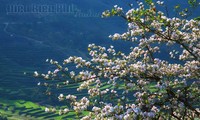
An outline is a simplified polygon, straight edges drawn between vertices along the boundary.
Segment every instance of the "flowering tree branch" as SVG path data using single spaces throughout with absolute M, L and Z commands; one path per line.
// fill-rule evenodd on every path
M 64 87 L 77 84 L 77 92 L 85 92 L 81 90 L 87 90 L 87 95 L 81 98 L 78 98 L 74 95 L 65 95 L 61 93 L 58 97 L 59 100 L 64 100 L 71 101 L 72 108 L 75 112 L 79 113 L 85 110 L 92 111 L 81 119 L 86 120 L 94 118 L 98 120 L 105 119 L 117 119 L 121 120 L 140 119 L 186 119 L 193 119 L 200 116 L 199 103 L 200 99 L 199 95 L 200 91 L 198 83 L 199 83 L 200 71 L 200 34 L 199 21 L 193 19 L 189 20 L 175 17 L 170 19 L 167 11 L 167 16 L 156 8 L 157 5 L 150 0 L 148 0 L 147 4 L 143 4 L 142 2 L 138 2 L 138 8 L 132 8 L 126 12 L 116 4 L 112 10 L 106 10 L 102 15 L 103 17 L 120 16 L 127 21 L 128 29 L 126 32 L 121 34 L 117 33 L 109 36 L 112 40 L 119 40 L 130 41 L 136 43 L 136 46 L 130 49 L 130 53 L 124 53 L 120 51 L 116 51 L 113 46 L 107 48 L 93 44 L 88 44 L 88 51 L 91 58 L 86 60 L 80 57 L 73 56 L 64 60 L 62 65 L 53 60 L 47 61 L 56 66 L 55 70 L 50 71 L 46 74 L 40 74 L 35 71 L 35 77 L 42 77 L 47 80 L 54 80 L 64 84 Z M 156 58 L 163 49 L 160 49 L 162 43 L 166 47 L 172 45 L 180 47 L 176 50 L 172 49 L 169 53 L 168 59 L 164 60 L 162 57 Z M 60 111 L 61 114 L 68 114 L 69 108 Z M 163 2 L 157 0 L 157 4 L 163 6 Z M 173 60 L 178 57 L 177 62 L 172 62 L 169 60 Z M 74 64 L 75 70 L 70 70 Z M 47 109 L 47 111 L 55 111 L 53 110 Z M 46 82 L 43 85 L 48 86 Z

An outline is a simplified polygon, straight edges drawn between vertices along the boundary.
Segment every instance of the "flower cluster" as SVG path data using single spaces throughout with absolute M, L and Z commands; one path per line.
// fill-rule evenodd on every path
M 73 104 L 73 108 L 76 112 L 80 112 L 84 110 L 86 110 L 89 105 L 89 100 L 85 97 L 84 97 L 78 102 L 74 102 Z

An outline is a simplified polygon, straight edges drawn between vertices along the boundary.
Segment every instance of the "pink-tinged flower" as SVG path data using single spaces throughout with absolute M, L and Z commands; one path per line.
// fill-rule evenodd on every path
M 39 75 L 37 71 L 35 71 L 34 74 L 35 77 L 38 77 Z

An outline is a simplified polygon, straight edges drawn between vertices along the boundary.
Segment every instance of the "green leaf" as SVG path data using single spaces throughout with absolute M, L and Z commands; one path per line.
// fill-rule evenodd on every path
M 197 7 L 198 5 L 197 0 L 188 0 L 188 4 L 192 7 Z
M 115 9 L 112 9 L 111 12 L 112 15 L 116 15 L 117 13 Z
M 174 6 L 175 9 L 179 9 L 180 7 L 179 3 L 178 5 Z
M 185 8 L 184 11 L 187 12 L 188 12 L 188 8 Z
M 152 2 L 152 0 L 145 0 L 145 1 L 147 4 L 151 4 Z
M 199 21 L 200 21 L 200 16 L 195 18 L 194 19 L 194 20 Z

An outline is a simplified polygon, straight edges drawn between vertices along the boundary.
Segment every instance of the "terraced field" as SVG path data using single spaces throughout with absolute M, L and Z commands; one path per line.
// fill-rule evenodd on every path
M 52 120 L 57 119 L 55 120 L 70 119 L 79 119 L 75 112 L 69 112 L 68 114 L 60 116 L 58 113 L 48 113 L 44 111 L 45 107 L 29 101 L 19 100 L 10 100 L 0 99 L 0 115 L 7 117 L 8 120 L 45 120 Z M 81 113 L 83 114 L 78 115 L 80 116 L 80 117 L 88 113 L 85 111 Z M 4 118 L 3 117 L 1 118 L 0 116 L 0 119 Z

